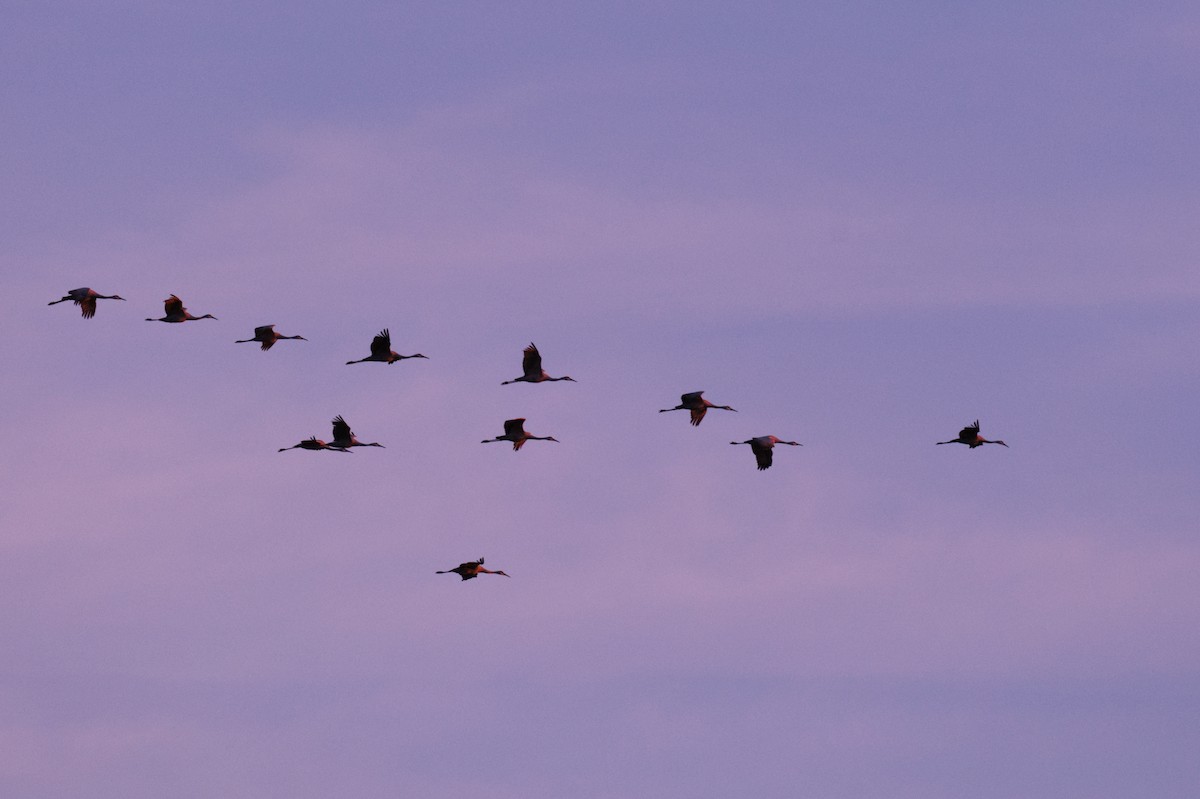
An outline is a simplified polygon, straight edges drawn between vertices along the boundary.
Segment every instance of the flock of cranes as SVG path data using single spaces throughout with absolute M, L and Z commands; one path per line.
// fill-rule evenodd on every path
M 336 451 L 348 454 L 355 447 L 384 447 L 381 443 L 359 441 L 341 415 L 332 420 L 332 439 L 327 442 L 313 436 L 290 447 L 279 448 L 279 452 L 295 449 Z M 576 382 L 571 376 L 551 377 L 543 368 L 541 355 L 535 344 L 531 343 L 523 349 L 522 375 L 500 383 L 504 385 L 519 382 L 536 383 L 560 381 Z M 390 331 L 385 328 L 371 341 L 369 357 L 347 361 L 347 365 L 368 362 L 392 364 L 403 359 L 427 358 L 424 354 L 402 355 L 392 350 Z M 733 445 L 749 445 L 759 471 L 771 468 L 775 445 L 803 446 L 799 442 L 782 440 L 772 434 L 729 443 Z M 729 405 L 717 405 L 703 398 L 703 390 L 681 394 L 680 404 L 674 407 L 661 409 L 660 413 L 681 410 L 689 410 L 691 426 L 700 426 L 709 408 L 737 412 Z M 559 442 L 552 436 L 534 436 L 524 429 L 524 417 L 504 421 L 504 433 L 480 443 L 510 442 L 514 451 L 519 451 L 528 440 Z M 103 295 L 90 288 L 77 288 L 47 305 L 70 301 L 79 307 L 84 319 L 94 318 L 98 299 L 125 300 L 118 295 Z M 181 299 L 172 293 L 164 302 L 164 317 L 145 320 L 175 323 L 217 318 L 210 314 L 195 316 L 188 312 Z M 957 438 L 934 443 L 938 445 L 960 443 L 974 449 L 987 443 L 1009 447 L 1003 440 L 989 440 L 980 435 L 980 424 L 978 420 L 960 430 Z M 275 331 L 273 324 L 255 327 L 254 337 L 234 343 L 260 343 L 262 351 L 270 350 L 280 340 L 308 340 L 299 335 L 283 335 Z M 510 575 L 484 568 L 484 557 L 438 573 L 456 573 L 465 581 L 482 574 Z

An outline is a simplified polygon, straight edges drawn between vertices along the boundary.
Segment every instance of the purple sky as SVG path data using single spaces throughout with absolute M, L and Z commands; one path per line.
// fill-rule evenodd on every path
M 125 3 L 10 3 L 0 27 L 0 278 L 6 322 L 0 345 L 9 446 L 0 462 L 0 796 L 39 798 L 488 796 L 497 799 L 763 797 L 1194 797 L 1200 778 L 1199 450 L 1200 212 L 1200 14 L 1191 3 L 819 4 L 603 3 L 586 10 L 552 3 Z M 379 450 L 277 453 L 311 434 L 326 438 L 338 413 Z M 695 389 L 740 413 L 713 412 L 698 429 L 659 409 Z M 540 345 L 548 371 L 580 382 L 508 386 L 528 341 Z M 85 322 L 71 304 L 45 305 L 78 285 L 123 295 Z M 431 359 L 345 367 L 386 326 L 398 351 Z M 761 474 L 741 440 L 767 433 L 801 441 Z M 562 443 L 480 446 L 514 416 Z M 975 418 L 1012 448 L 932 446 Z M 217 321 L 147 325 L 170 292 Z M 266 322 L 309 338 L 262 351 L 233 343 Z M 514 579 L 433 574 L 479 555 Z

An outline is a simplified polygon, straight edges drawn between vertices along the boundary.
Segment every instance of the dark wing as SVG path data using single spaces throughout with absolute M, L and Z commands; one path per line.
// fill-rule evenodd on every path
M 265 351 L 270 349 L 276 343 L 276 337 L 274 334 L 274 324 L 270 325 L 255 327 L 253 340 L 258 340 L 261 344 L 261 350 Z
M 477 568 L 482 565 L 482 559 L 477 562 L 466 562 L 451 570 L 461 575 L 463 581 L 477 577 Z
M 78 304 L 83 318 L 91 318 L 94 316 L 96 308 L 96 297 L 88 297 L 82 300 L 75 300 L 76 304 Z
M 756 459 L 759 470 L 766 470 L 772 465 L 773 457 L 773 448 L 762 445 L 756 442 L 752 442 L 751 447 Z
M 387 357 L 391 352 L 390 329 L 383 329 L 373 340 L 371 346 L 371 354 L 375 357 Z
M 690 412 L 691 419 L 690 424 L 697 427 L 703 419 L 707 411 L 707 406 L 701 405 L 702 406 L 692 408 Z
M 341 415 L 337 415 L 332 421 L 333 428 L 333 437 L 335 441 L 347 441 L 351 440 L 351 430 L 349 425 L 345 421 Z
M 180 315 L 184 313 L 185 309 L 181 299 L 172 294 L 164 301 L 165 315 L 170 316 Z
M 701 399 L 704 392 L 702 390 L 681 395 L 681 405 L 688 407 L 702 403 Z
M 523 360 L 522 364 L 523 372 L 526 377 L 540 377 L 542 372 L 542 360 L 539 352 L 535 344 L 531 343 L 528 347 L 524 348 L 523 353 Z
M 965 427 L 960 431 L 959 436 L 960 440 L 969 441 L 967 440 L 974 441 L 979 434 L 980 428 L 980 424 L 977 419 L 973 424 L 973 425 Z
M 504 426 L 505 436 L 515 437 L 516 436 L 522 436 L 526 433 L 523 428 L 524 418 L 518 418 L 504 421 Z

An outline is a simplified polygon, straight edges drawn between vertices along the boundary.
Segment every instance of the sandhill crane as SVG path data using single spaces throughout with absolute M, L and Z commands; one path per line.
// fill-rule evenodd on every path
M 147 318 L 146 321 L 159 321 L 169 323 L 182 323 L 188 321 L 210 318 L 215 320 L 217 318 L 209 314 L 197 317 L 188 312 L 180 298 L 173 294 L 164 301 L 165 316 L 161 318 Z
M 757 462 L 758 470 L 765 470 L 771 467 L 773 458 L 773 447 L 777 444 L 783 444 L 795 446 L 802 446 L 802 444 L 792 441 L 785 441 L 773 435 L 752 438 L 742 442 L 729 442 L 733 445 L 749 444 Z
M 677 410 L 690 410 L 690 424 L 696 426 L 700 425 L 709 407 L 737 412 L 733 407 L 716 405 L 702 398 L 703 391 L 696 391 L 681 395 L 681 404 L 673 408 L 662 409 L 658 412 L 667 412 Z
M 501 570 L 494 571 L 483 567 L 485 559 L 481 556 L 477 561 L 465 562 L 452 569 L 443 571 L 437 571 L 436 574 L 452 573 L 459 574 L 464 581 L 475 578 L 480 574 L 493 574 L 511 577 Z
M 522 366 L 524 374 L 520 377 L 502 382 L 503 385 L 519 382 L 538 383 L 552 381 L 566 381 L 577 382 L 570 376 L 556 377 L 551 377 L 542 369 L 542 358 L 535 344 L 531 343 L 528 347 L 524 348 Z
M 348 361 L 347 365 L 364 362 L 373 361 L 382 362 L 390 364 L 408 358 L 428 358 L 420 353 L 412 355 L 401 355 L 391 350 L 390 329 L 384 329 L 374 337 L 370 347 L 371 354 L 363 359 Z
M 342 452 L 350 452 L 345 447 L 339 446 L 333 443 L 327 443 L 313 436 L 291 447 L 282 448 L 277 451 L 281 452 L 297 448 L 302 448 L 308 450 L 334 450 Z
M 269 350 L 277 341 L 286 339 L 297 340 L 308 340 L 299 335 L 292 336 L 288 336 L 277 333 L 274 329 L 275 325 L 271 324 L 254 328 L 254 335 L 251 339 L 234 341 L 237 343 L 243 343 L 260 342 L 262 351 Z
M 341 415 L 337 415 L 332 421 L 333 439 L 329 446 L 336 448 L 343 448 L 347 450 L 352 447 L 364 446 L 383 447 L 384 445 L 377 443 L 368 443 L 360 442 L 351 430 L 351 428 Z
M 531 435 L 525 432 L 523 425 L 526 420 L 522 418 L 508 420 L 504 421 L 504 434 L 493 439 L 485 440 L 480 443 L 490 443 L 502 441 L 511 441 L 513 445 L 513 450 L 517 451 L 529 440 L 542 440 L 558 442 L 554 437 L 540 437 Z
M 964 444 L 971 448 L 975 448 L 987 444 L 996 444 L 1009 447 L 1003 440 L 988 440 L 984 438 L 979 434 L 980 426 L 979 420 L 975 420 L 973 424 L 963 428 L 956 439 L 943 442 L 935 442 L 939 445 L 946 444 L 959 443 Z
M 47 304 L 52 305 L 67 301 L 71 301 L 80 307 L 82 318 L 89 319 L 94 317 L 97 299 L 125 300 L 118 295 L 102 295 L 90 288 L 85 287 L 71 290 L 60 299 Z

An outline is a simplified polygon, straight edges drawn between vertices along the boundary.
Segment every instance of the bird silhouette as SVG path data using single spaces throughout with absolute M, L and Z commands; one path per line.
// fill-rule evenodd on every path
M 302 336 L 298 335 L 292 336 L 288 336 L 277 333 L 274 329 L 275 325 L 271 324 L 257 327 L 254 330 L 254 335 L 251 339 L 234 341 L 237 343 L 243 343 L 260 342 L 262 351 L 269 350 L 277 341 L 286 339 L 301 340 L 308 341 Z
M 514 451 L 519 450 L 527 440 L 542 440 L 558 442 L 555 437 L 540 437 L 531 435 L 525 432 L 523 425 L 526 420 L 522 418 L 508 420 L 504 421 L 504 434 L 493 439 L 484 440 L 480 443 L 492 443 L 502 441 L 512 441 Z
M 773 447 L 777 444 L 783 444 L 795 446 L 803 446 L 797 442 L 791 441 L 785 441 L 773 435 L 752 438 L 742 442 L 729 442 L 733 445 L 749 444 L 756 459 L 758 470 L 765 470 L 771 467 L 773 459 Z
M 965 444 L 970 448 L 975 448 L 987 444 L 996 444 L 1009 447 L 1003 440 L 989 440 L 984 438 L 979 434 L 980 426 L 979 420 L 975 420 L 973 424 L 963 428 L 956 439 L 942 442 L 935 442 L 939 445 L 957 443 Z
M 340 414 L 332 420 L 333 439 L 329 445 L 330 447 L 341 448 L 348 450 L 353 447 L 367 446 L 380 447 L 385 446 L 378 443 L 368 443 L 360 442 L 352 432 L 349 425 Z
M 197 317 L 188 312 L 180 298 L 173 294 L 164 300 L 165 316 L 161 318 L 147 318 L 146 321 L 159 321 L 169 323 L 179 323 L 207 318 L 216 320 L 216 317 L 209 314 Z
M 348 361 L 346 365 L 371 361 L 386 363 L 390 364 L 400 360 L 412 358 L 427 358 L 427 356 L 419 353 L 412 355 L 401 355 L 391 350 L 390 329 L 385 329 L 373 338 L 370 348 L 372 353 L 367 357 L 362 359 Z
M 97 299 L 125 300 L 118 295 L 103 295 L 90 288 L 85 287 L 71 290 L 59 300 L 52 301 L 47 305 L 52 305 L 67 301 L 72 301 L 79 307 L 83 318 L 87 319 L 94 318 Z
M 729 406 L 715 405 L 702 397 L 704 391 L 696 391 L 681 395 L 681 404 L 672 408 L 662 409 L 658 412 L 667 412 L 677 410 L 690 410 L 690 424 L 696 427 L 700 424 L 709 408 L 716 408 L 736 412 L 736 409 Z
M 313 436 L 291 447 L 281 448 L 277 451 L 281 452 L 292 449 L 299 448 L 310 450 L 333 450 L 343 452 L 350 452 L 344 447 L 327 443 Z
M 472 561 L 463 563 L 453 569 L 435 572 L 438 574 L 453 573 L 460 575 L 461 579 L 465 581 L 476 577 L 480 574 L 496 574 L 511 577 L 502 570 L 493 571 L 483 567 L 485 559 L 481 557 L 476 561 Z
M 524 348 L 522 361 L 523 375 L 511 380 L 503 381 L 502 385 L 518 382 L 538 383 L 552 381 L 566 381 L 577 382 L 570 376 L 551 377 L 542 369 L 542 358 L 535 344 L 530 342 L 530 345 Z

